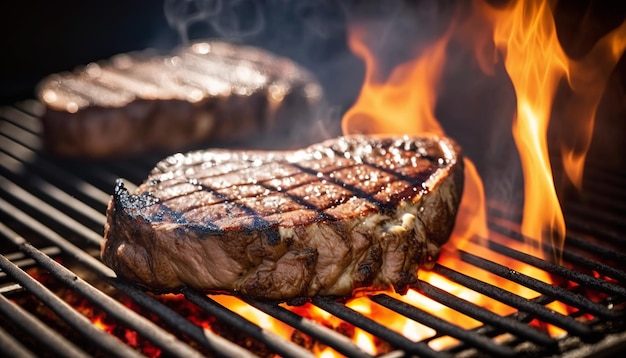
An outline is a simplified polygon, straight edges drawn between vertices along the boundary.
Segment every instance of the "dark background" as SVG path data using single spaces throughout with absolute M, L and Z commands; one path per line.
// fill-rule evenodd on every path
M 16 1 L 10 0 L 0 3 L 0 48 L 3 63 L 0 70 L 0 93 L 4 103 L 21 98 L 33 97 L 34 86 L 43 76 L 58 71 L 69 70 L 78 65 L 109 57 L 116 53 L 139 49 L 156 45 L 166 47 L 172 46 L 178 40 L 176 35 L 167 25 L 163 12 L 163 4 L 159 1 L 85 1 L 73 0 L 51 1 Z
M 115 0 L 97 1 L 63 0 L 59 1 L 9 0 L 0 2 L 0 50 L 2 54 L 2 64 L 0 68 L 0 103 L 10 103 L 16 100 L 33 97 L 35 84 L 47 74 L 59 71 L 70 70 L 79 65 L 108 58 L 118 53 L 149 48 L 168 50 L 182 43 L 179 35 L 168 23 L 164 15 L 164 1 Z M 231 10 L 239 12 L 238 18 L 252 17 L 250 9 L 261 9 L 263 18 L 263 29 L 240 36 L 226 24 L 218 31 L 206 24 L 197 23 L 191 27 L 189 34 L 192 39 L 227 36 L 229 40 L 255 44 L 291 58 L 316 71 L 323 78 L 336 77 L 338 68 L 344 66 L 343 76 L 353 68 L 358 73 L 362 68 L 360 62 L 349 54 L 345 47 L 344 14 L 340 4 L 333 1 L 310 2 L 272 0 L 268 1 L 243 1 L 239 8 L 232 6 Z M 343 91 L 352 97 L 360 86 L 358 77 L 351 81 L 334 81 L 333 88 L 340 89 L 349 82 L 352 87 Z M 240 26 L 246 30 L 246 23 Z
M 0 2 L 0 50 L 2 60 L 0 68 L 0 103 L 9 103 L 14 100 L 32 97 L 35 84 L 44 76 L 57 71 L 70 70 L 78 65 L 107 58 L 117 53 L 148 48 L 169 49 L 182 43 L 180 37 L 167 21 L 164 9 L 164 1 L 119 0 L 101 1 L 62 0 L 57 1 L 8 0 Z M 450 11 L 466 0 L 422 0 L 408 1 L 398 0 L 376 1 L 335 0 L 301 1 L 289 0 L 237 0 L 224 3 L 241 3 L 230 10 L 239 12 L 239 18 L 254 17 L 250 9 L 258 6 L 265 21 L 261 30 L 241 36 L 234 34 L 228 39 L 254 44 L 290 57 L 316 72 L 331 91 L 345 90 L 340 102 L 354 96 L 359 87 L 363 69 L 360 61 L 353 58 L 345 46 L 345 25 L 347 17 L 388 17 L 399 6 L 409 15 L 402 19 L 395 18 L 391 30 L 397 34 L 386 39 L 387 51 L 401 52 L 407 45 L 407 41 L 428 40 L 447 27 Z M 583 55 L 598 38 L 622 22 L 626 13 L 626 2 L 619 0 L 563 0 L 556 3 L 555 16 L 560 38 L 567 52 L 574 58 Z M 207 25 L 195 24 L 189 32 L 191 38 L 228 36 L 231 31 L 218 31 Z M 501 0 L 489 0 L 496 6 L 507 1 Z

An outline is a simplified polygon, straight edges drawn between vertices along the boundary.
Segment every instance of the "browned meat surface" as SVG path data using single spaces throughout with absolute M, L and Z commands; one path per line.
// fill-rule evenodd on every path
M 294 129 L 293 118 L 300 118 L 299 125 L 306 126 L 322 103 L 322 90 L 313 75 L 290 60 L 254 47 L 212 41 L 195 43 L 166 55 L 157 55 L 148 51 L 118 55 L 108 60 L 78 68 L 74 71 L 50 75 L 39 83 L 37 93 L 47 110 L 42 117 L 44 129 L 44 143 L 47 150 L 60 155 L 98 157 L 131 155 L 155 149 L 178 150 L 219 140 L 242 140 L 273 130 L 288 131 Z
M 463 187 L 463 164 L 458 147 L 448 138 L 351 136 L 329 140 L 302 150 L 277 152 L 209 150 L 174 155 L 159 162 L 133 195 L 119 181 L 109 205 L 101 254 L 103 261 L 121 276 L 158 292 L 173 291 L 184 286 L 267 299 L 286 300 L 317 295 L 347 296 L 380 290 L 394 290 L 403 294 L 416 278 L 418 268 L 431 265 L 451 233 Z

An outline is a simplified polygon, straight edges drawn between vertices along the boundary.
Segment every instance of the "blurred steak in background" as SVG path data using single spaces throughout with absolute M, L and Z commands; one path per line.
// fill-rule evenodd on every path
M 119 54 L 106 61 L 93 62 L 72 71 L 49 75 L 38 85 L 37 96 L 46 107 L 42 120 L 44 128 L 44 144 L 47 150 L 57 155 L 92 158 L 117 157 L 136 155 L 158 149 L 169 152 L 187 149 L 193 146 L 208 146 L 226 142 L 245 141 L 246 147 L 255 147 L 268 142 L 268 133 L 285 138 L 283 145 L 294 142 L 290 133 L 299 127 L 311 127 L 314 119 L 322 113 L 323 94 L 320 85 L 311 73 L 285 57 L 280 57 L 259 48 L 213 40 L 196 42 L 165 55 L 155 55 L 153 51 Z

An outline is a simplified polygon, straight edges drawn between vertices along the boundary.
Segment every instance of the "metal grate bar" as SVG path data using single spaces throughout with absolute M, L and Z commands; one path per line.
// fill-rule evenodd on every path
M 598 278 L 579 272 L 564 267 L 516 250 L 511 249 L 492 240 L 488 240 L 489 248 L 494 251 L 510 257 L 541 269 L 545 271 L 568 279 L 579 284 L 590 287 L 605 293 L 626 297 L 626 287 L 619 286 Z M 520 238 L 522 235 L 514 231 L 508 230 L 499 226 L 493 226 L 498 231 L 502 230 L 506 234 L 513 238 Z
M 531 314 L 536 317 L 541 319 L 546 322 L 562 328 L 573 334 L 580 336 L 589 336 L 593 333 L 590 328 L 572 318 L 549 309 L 542 305 L 535 303 L 501 288 L 473 278 L 441 265 L 436 265 L 435 271 L 443 275 L 456 282 L 517 309 Z M 500 274 L 500 271 L 496 272 L 492 271 L 493 267 L 500 268 L 505 268 L 486 260 L 485 261 L 469 262 L 478 267 L 486 269 L 493 273 Z M 507 269 L 511 276 L 522 275 L 521 273 Z M 533 286 L 523 285 L 529 288 L 534 289 Z M 467 253 L 461 252 L 462 256 Z M 610 314 L 613 312 L 605 310 Z M 579 299 L 584 299 L 580 295 Z M 533 284 L 538 282 L 531 281 Z M 474 257 L 473 255 L 467 254 Z
M 48 180 L 54 180 L 55 182 L 63 184 L 74 193 L 80 193 L 83 197 L 88 198 L 92 201 L 106 204 L 111 195 L 101 190 L 58 165 L 51 162 L 40 156 L 37 156 L 35 152 L 16 143 L 11 143 L 8 141 L 0 141 L 0 148 L 6 153 L 5 158 L 12 158 L 12 162 L 7 162 L 3 158 L 3 166 L 10 167 L 12 172 L 17 175 L 18 173 L 25 174 L 38 173 L 45 176 Z M 111 178 L 107 183 L 113 183 L 116 177 L 114 174 L 98 173 L 104 179 Z M 37 157 L 36 163 L 32 160 Z
M 108 279 L 107 281 L 116 288 L 123 292 L 135 302 L 142 307 L 149 310 L 156 315 L 171 327 L 174 327 L 205 347 L 211 349 L 216 355 L 224 357 L 231 357 L 252 358 L 258 356 L 208 330 L 206 330 L 192 323 L 160 302 L 139 289 L 136 286 L 117 279 Z
M 24 147 L 28 148 L 32 150 L 37 149 L 41 146 L 41 142 L 39 136 L 23 129 L 23 128 L 14 123 L 5 121 L 2 127 L 2 133 L 4 134 L 13 141 L 20 143 Z
M 603 258 L 610 260 L 614 260 L 624 262 L 626 262 L 626 254 L 616 251 L 615 250 L 586 240 L 575 236 L 571 234 L 568 234 L 566 239 L 567 245 L 572 245 L 585 250 L 585 251 L 593 253 Z M 626 244 L 626 240 L 622 243 Z
M 393 298 L 385 294 L 371 296 L 372 301 L 377 303 L 407 317 L 422 324 L 426 325 L 437 330 L 439 336 L 446 335 L 459 339 L 469 345 L 479 349 L 487 353 L 499 356 L 512 356 L 517 353 L 509 347 L 498 344 L 489 338 L 479 334 L 475 331 L 465 329 L 428 313 L 418 308 Z
M 48 240 L 59 246 L 64 253 L 68 254 L 74 259 L 86 265 L 105 279 L 115 287 L 122 287 L 120 281 L 112 279 L 115 275 L 112 270 L 96 259 L 89 255 L 84 251 L 70 243 L 50 229 L 4 201 L 0 199 L 0 210 L 10 213 L 15 219 L 26 224 Z M 211 333 L 205 332 L 204 340 L 196 334 L 192 333 L 194 338 L 198 338 L 200 343 L 216 351 L 222 349 L 226 352 L 232 351 L 238 352 L 237 346 L 233 343 L 228 349 L 223 349 L 224 342 Z M 136 312 L 126 309 L 121 312 L 124 320 L 132 320 L 136 317 L 142 317 L 135 314 Z M 161 304 L 157 305 L 152 302 L 151 309 L 157 313 L 162 312 L 168 308 Z M 189 331 L 194 331 L 186 324 L 179 328 Z M 131 296 L 136 298 L 136 294 L 126 291 Z M 166 321 L 170 321 L 171 317 L 165 316 Z M 143 296 L 148 296 L 144 292 Z M 141 304 L 142 300 L 137 303 Z M 124 312 L 128 312 L 127 316 Z M 193 325 L 189 322 L 187 323 Z
M 51 352 L 59 356 L 88 357 L 87 353 L 81 350 L 58 333 L 45 325 L 32 315 L 17 305 L 8 300 L 4 295 L 0 295 L 0 311 L 10 319 L 26 331 L 32 336 L 36 338 L 37 342 L 45 346 L 47 351 Z
M 600 245 L 578 237 L 573 234 L 569 231 L 566 237 L 566 243 L 568 247 L 576 247 L 583 250 L 586 253 L 594 254 L 609 261 L 622 262 L 626 262 L 626 254 L 611 248 Z M 608 265 L 574 253 L 566 248 L 562 250 L 562 258 L 582 268 L 582 267 L 597 271 L 599 273 L 626 283 L 626 271 L 612 267 Z M 507 235 L 511 238 L 520 241 L 524 239 L 521 234 L 496 223 L 491 222 L 490 227 L 495 231 Z M 542 243 L 544 250 L 549 251 L 553 250 L 548 243 Z M 620 241 L 609 237 L 609 241 L 619 246 Z M 626 240 L 622 240 L 625 247 L 626 245 Z
M 590 221 L 588 215 L 582 215 L 576 216 L 576 212 L 566 212 L 566 223 L 568 231 L 566 242 L 567 245 L 573 244 L 574 246 L 578 245 L 578 241 L 575 236 L 571 234 L 573 231 L 586 234 L 596 239 L 604 242 L 611 243 L 616 247 L 626 247 L 626 239 L 623 228 L 619 230 L 613 226 L 604 224 L 600 224 L 596 221 Z M 590 252 L 598 254 L 602 257 L 613 258 L 618 258 L 621 262 L 625 262 L 626 255 L 622 252 L 619 252 L 590 242 L 583 244 L 588 247 Z M 491 229 L 511 238 L 522 242 L 525 238 L 519 233 L 509 228 L 507 228 L 491 220 L 489 224 Z M 503 212 L 501 208 L 490 206 L 488 208 L 490 218 L 496 217 L 509 220 L 511 213 Z M 521 218 L 521 212 L 513 216 L 519 221 Z M 622 218 L 621 221 L 626 223 L 626 218 Z M 567 210 L 568 206 L 564 205 L 564 210 Z M 601 256 L 606 253 L 609 256 Z M 584 238 L 581 242 L 585 242 Z
M 582 201 L 583 205 L 596 208 L 602 209 L 603 211 L 622 212 L 626 211 L 626 191 L 624 191 L 622 187 L 623 183 L 623 178 L 621 184 L 613 185 L 613 183 L 608 183 L 604 181 L 590 188 L 595 195 L 585 196 Z
M 30 351 L 25 347 L 17 340 L 13 337 L 4 329 L 0 325 L 0 350 L 4 355 L 2 356 L 9 357 L 32 358 L 38 357 Z
M 23 253 L 18 251 L 16 252 L 8 253 L 4 255 L 7 259 L 11 261 L 18 266 L 21 267 L 28 265 L 32 265 L 30 264 L 35 262 Z M 56 256 L 60 254 L 60 248 L 53 246 L 46 247 L 40 248 L 41 252 L 49 256 Z
M 123 163 L 116 161 L 110 161 L 101 163 L 101 166 L 108 167 L 120 177 L 125 179 L 133 183 L 139 183 L 143 182 L 146 178 L 146 174 L 154 165 L 149 165 L 149 169 L 144 169 L 145 165 L 137 163 L 133 163 L 129 160 Z M 113 183 L 115 182 L 113 181 L 109 183 Z M 111 188 L 114 186 L 111 184 Z
M 0 175 L 0 188 L 3 188 L 7 193 L 33 208 L 36 208 L 38 211 L 46 213 L 48 217 L 55 218 L 63 223 L 63 225 L 75 232 L 95 246 L 99 246 L 102 240 L 102 236 L 86 227 L 63 213 L 63 212 L 30 193 L 18 185 L 15 184 L 3 176 Z
M 592 236 L 600 239 L 606 242 L 611 242 L 621 246 L 622 247 L 626 247 L 626 242 L 623 231 L 617 230 L 608 226 L 603 225 L 593 222 L 586 221 L 582 219 L 570 220 L 567 221 L 567 226 L 569 229 L 573 229 L 579 232 L 588 234 Z
M 208 312 L 221 321 L 230 325 L 252 337 L 267 344 L 267 346 L 274 350 L 279 354 L 285 357 L 314 357 L 312 353 L 306 350 L 302 347 L 284 339 L 272 332 L 264 329 L 254 324 L 236 313 L 221 305 L 212 299 L 203 294 L 187 288 L 183 288 L 182 292 L 189 301 Z
M 6 258 L 12 262 L 17 266 L 23 269 L 30 267 L 35 265 L 35 261 L 20 252 L 14 252 L 5 255 Z M 47 247 L 40 249 L 41 252 L 51 257 L 54 257 L 60 254 L 60 250 L 56 247 L 52 246 L 51 247 Z M 7 276 L 4 272 L 0 272 L 0 280 L 6 278 Z
M 386 341 L 394 347 L 422 357 L 446 357 L 449 356 L 445 353 L 435 351 L 424 342 L 414 342 L 367 317 L 327 297 L 314 297 L 312 300 L 313 304 L 338 317 Z
M 564 259 L 582 268 L 585 268 L 596 271 L 600 274 L 610 277 L 622 282 L 626 282 L 626 272 L 596 261 L 576 255 L 566 251 L 563 251 L 563 259 Z M 624 260 L 620 262 L 626 262 L 626 260 Z
M 602 305 L 592 301 L 582 296 L 557 286 L 546 283 L 519 272 L 477 256 L 463 251 L 459 251 L 463 260 L 476 266 L 489 271 L 499 276 L 520 284 L 533 290 L 559 300 L 571 306 L 601 317 L 611 319 L 619 319 L 624 314 L 609 309 Z M 452 270 L 446 268 L 447 273 L 453 274 L 456 277 L 462 277 L 463 282 L 467 282 L 473 286 L 484 284 L 480 282 L 474 283 L 476 280 L 460 273 L 456 272 L 452 273 Z M 494 287 L 495 291 L 507 291 L 500 289 Z M 549 322 L 559 326 L 561 325 L 555 322 Z M 509 295 L 506 293 L 502 292 L 501 295 Z M 581 331 L 577 334 L 586 334 Z M 576 329 L 572 326 L 573 333 Z M 565 329 L 568 326 L 560 326 Z M 560 324 L 567 324 L 565 321 Z M 552 316 L 548 314 L 548 319 Z M 588 332 L 588 327 L 584 330 Z M 559 317 L 562 320 L 567 319 Z M 475 288 L 480 290 L 480 287 Z
M 25 224 L 64 252 L 79 262 L 92 268 L 96 268 L 101 275 L 108 277 L 115 277 L 115 273 L 99 261 L 68 241 L 60 235 L 47 226 L 26 214 L 21 210 L 0 198 L 0 210 L 13 218 L 17 221 Z M 56 219 L 65 219 L 62 217 L 56 217 Z
M 67 192 L 53 185 L 48 181 L 43 179 L 35 174 L 17 177 L 12 173 L 7 173 L 14 177 L 13 180 L 19 181 L 22 186 L 31 188 L 30 192 L 39 194 L 40 197 L 46 197 L 55 201 L 57 207 L 62 206 L 68 211 L 70 211 L 75 215 L 79 215 L 89 219 L 92 223 L 101 227 L 101 223 L 105 221 L 105 216 L 101 212 L 86 204 L 84 201 L 78 200 Z M 0 159 L 5 166 L 17 167 L 21 164 L 12 158 L 0 153 Z M 0 172 L 5 172 L 4 168 L 0 168 Z
M 567 211 L 569 215 L 575 215 L 575 216 L 585 220 L 602 223 L 604 227 L 605 226 L 617 227 L 624 228 L 624 217 L 615 213 L 611 211 L 598 210 L 596 211 L 592 210 L 588 210 L 587 206 L 581 206 L 581 204 L 575 203 L 567 205 Z
M 19 284 L 15 283 L 14 284 L 4 285 L 0 287 L 0 294 L 10 293 L 11 292 L 20 291 L 23 289 Z
M 25 101 L 16 104 L 15 106 L 0 106 L 0 118 L 6 119 L 5 121 L 13 123 L 22 128 L 32 133 L 41 133 L 41 122 L 37 119 L 39 115 L 43 113 L 44 107 L 35 101 Z
M 111 195 L 95 187 L 91 184 L 73 174 L 71 170 L 64 170 L 62 161 L 54 163 L 46 156 L 39 153 L 41 145 L 39 120 L 11 107 L 0 107 L 0 117 L 4 114 L 5 120 L 0 128 L 0 132 L 6 136 L 7 141 L 0 141 L 0 148 L 22 163 L 16 172 L 34 172 L 60 183 L 66 184 L 68 191 L 80 193 L 93 201 L 106 203 Z M 94 179 L 100 178 L 107 184 L 107 188 L 118 177 L 113 174 L 102 171 L 99 166 L 89 165 L 88 172 L 97 171 L 97 175 Z M 18 137 L 23 140 L 18 140 L 9 134 L 20 130 Z M 66 162 L 68 164 L 76 166 L 76 163 Z M 77 165 L 83 167 L 86 163 L 81 163 Z M 26 107 L 38 107 L 31 104 Z
M 158 328 L 155 324 L 129 309 L 109 296 L 98 290 L 66 268 L 42 253 L 4 225 L 0 223 L 0 232 L 8 238 L 15 244 L 19 246 L 22 251 L 31 257 L 58 279 L 89 299 L 93 303 L 115 318 L 129 327 L 142 333 L 144 337 L 172 356 L 189 357 L 200 356 L 198 352 L 183 344 L 170 334 Z M 48 299 L 59 300 L 56 296 L 46 289 L 47 295 L 38 296 L 44 303 L 48 304 Z M 23 277 L 15 275 L 15 270 L 19 270 L 20 274 L 30 277 L 7 260 L 15 269 L 10 273 L 14 278 Z M 94 327 L 91 322 L 81 315 L 84 320 L 92 327 Z M 85 331 L 92 338 L 93 330 Z M 45 289 L 42 285 L 35 281 L 41 289 Z M 104 333 L 96 328 L 97 334 Z M 110 338 L 114 337 L 104 334 Z M 115 341 L 119 346 L 119 341 Z M 24 282 L 19 280 L 20 284 Z
M 503 317 L 445 291 L 424 281 L 420 280 L 414 288 L 431 298 L 466 315 L 482 322 L 486 324 L 498 327 L 518 336 L 523 337 L 537 344 L 549 347 L 555 345 L 556 341 L 552 339 L 549 335 L 523 323 L 508 317 Z
M 349 339 L 345 336 L 340 334 L 335 331 L 296 314 L 278 305 L 267 302 L 252 300 L 246 300 L 247 303 L 254 306 L 268 314 L 280 320 L 318 340 L 329 346 L 333 347 L 336 351 L 349 357 L 359 358 L 367 358 L 372 356 L 362 350 Z
M 51 292 L 40 283 L 13 264 L 3 256 L 0 255 L 0 267 L 34 295 L 43 302 L 62 319 L 75 329 L 83 333 L 86 338 L 109 353 L 116 356 L 139 357 L 140 355 L 126 345 L 120 345 L 118 340 L 112 336 L 94 326 L 89 320 Z

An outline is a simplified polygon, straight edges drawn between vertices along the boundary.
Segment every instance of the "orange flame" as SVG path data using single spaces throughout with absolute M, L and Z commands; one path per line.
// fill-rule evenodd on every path
M 602 76 L 584 77 L 585 70 L 570 72 L 570 62 L 558 40 L 551 9 L 548 3 L 540 1 L 518 1 L 507 9 L 497 11 L 475 2 L 473 9 L 483 11 L 468 19 L 465 30 L 479 19 L 491 19 L 493 27 L 493 42 L 505 55 L 505 66 L 513 84 L 517 98 L 517 113 L 513 127 L 513 134 L 520 153 L 525 182 L 525 201 L 521 232 L 532 240 L 529 247 L 519 247 L 520 250 L 543 258 L 541 244 L 543 239 L 550 239 L 555 252 L 559 253 L 565 236 L 565 224 L 554 184 L 548 150 L 547 134 L 554 96 L 558 85 L 563 78 L 578 80 L 573 73 L 603 89 L 610 70 L 602 72 Z M 364 83 L 356 103 L 344 116 L 342 124 L 344 134 L 360 133 L 369 134 L 424 134 L 445 135 L 434 114 L 439 80 L 446 60 L 445 55 L 452 29 L 439 38 L 416 59 L 396 67 L 386 81 L 380 81 L 381 74 L 375 56 L 367 46 L 368 34 L 363 24 L 354 24 L 349 30 L 349 48 L 365 61 L 366 69 Z M 466 179 L 465 190 L 450 247 L 469 247 L 474 253 L 482 253 L 492 260 L 549 283 L 551 279 L 548 274 L 505 257 L 494 257 L 494 253 L 468 241 L 472 237 L 487 237 L 483 184 L 473 164 L 466 158 Z M 494 300 L 484 297 L 433 272 L 420 272 L 420 279 L 500 314 L 512 313 L 514 309 Z M 538 293 L 484 272 L 475 272 L 476 268 L 460 261 L 453 251 L 442 256 L 440 263 L 462 272 L 472 270 L 472 276 L 528 298 L 535 297 Z M 406 296 L 398 298 L 441 316 L 449 317 L 463 327 L 470 328 L 480 324 L 469 317 L 465 317 L 410 290 Z M 569 146 L 563 145 L 563 161 L 568 168 L 567 172 L 575 183 L 580 181 L 581 169 L 572 169 L 571 162 L 581 162 L 581 152 L 566 151 Z M 614 66 L 621 52 L 613 39 L 621 36 L 616 35 L 611 40 L 600 41 L 597 53 L 614 50 L 605 62 Z M 591 106 L 585 106 L 587 113 L 595 113 L 602 91 L 589 93 L 589 86 L 583 86 L 580 96 L 586 97 Z M 567 306 L 558 303 L 550 307 L 561 314 L 567 311 Z M 573 148 L 588 147 L 590 137 L 589 133 L 582 145 L 578 143 Z M 485 47 L 484 36 L 476 36 L 477 46 Z M 548 325 L 548 330 L 554 335 L 561 334 L 560 329 Z M 387 325 L 386 314 L 375 314 L 377 319 Z M 421 338 L 427 337 L 428 329 L 416 330 Z M 478 58 L 480 67 L 486 70 L 488 61 Z M 359 302 L 360 311 L 371 313 L 372 307 L 362 308 Z M 450 343 L 431 341 L 431 345 L 446 345 Z M 401 324 L 410 328 L 412 324 L 404 320 Z M 484 35 L 485 27 L 481 26 L 479 35 Z
M 414 133 L 443 135 L 443 129 L 435 118 L 434 111 L 436 100 L 436 94 L 435 90 L 443 68 L 446 47 L 449 39 L 449 33 L 445 35 L 424 52 L 424 56 L 395 68 L 387 82 L 383 83 L 377 82 L 377 78 L 381 76 L 380 71 L 377 67 L 375 57 L 366 45 L 368 32 L 356 24 L 349 29 L 349 45 L 352 52 L 364 60 L 366 67 L 364 83 L 356 103 L 345 114 L 342 121 L 342 127 L 344 134 L 409 134 Z M 411 91 L 407 91 L 406 85 L 407 81 L 415 84 Z
M 363 86 L 355 104 L 345 114 L 342 121 L 343 134 L 391 134 L 400 135 L 411 134 L 446 135 L 434 113 L 437 97 L 437 88 L 446 60 L 446 51 L 453 28 L 452 26 L 444 35 L 422 51 L 421 56 L 394 68 L 387 81 L 380 81 L 382 71 L 377 66 L 376 57 L 367 46 L 368 38 L 367 27 L 354 23 L 349 29 L 348 42 L 351 50 L 365 62 L 366 70 Z M 486 213 L 482 181 L 474 165 L 469 159 L 465 157 L 465 188 L 451 241 L 451 246 L 461 248 L 472 237 L 487 238 Z M 434 331 L 429 327 L 395 314 L 379 306 L 372 306 L 369 300 L 360 298 L 350 301 L 347 306 L 376 319 L 380 323 L 415 340 L 419 340 L 433 335 Z M 463 317 L 449 308 L 435 302 L 410 289 L 406 296 L 395 295 L 399 299 L 441 316 L 454 317 L 454 321 L 466 328 L 476 327 L 479 323 L 470 317 Z M 446 284 L 446 290 L 453 292 L 463 290 L 462 286 L 450 282 L 435 273 L 423 272 L 421 278 L 438 286 Z M 444 338 L 430 342 L 433 347 L 442 347 L 449 346 L 453 340 Z M 371 348 L 371 343 L 361 337 L 354 342 L 368 352 Z M 465 294 L 472 292 L 465 288 Z
M 563 242 L 565 227 L 554 184 L 547 143 L 547 133 L 554 97 L 560 82 L 567 78 L 573 93 L 569 107 L 565 109 L 565 116 L 577 124 L 561 144 L 562 161 L 569 179 L 580 188 L 585 154 L 589 146 L 597 108 L 610 74 L 626 46 L 626 23 L 602 38 L 587 56 L 577 62 L 568 58 L 558 42 L 551 8 L 543 1 L 519 1 L 502 10 L 496 10 L 477 0 L 472 9 L 476 12 L 463 24 L 456 24 L 421 52 L 418 58 L 397 66 L 386 79 L 374 54 L 367 45 L 371 34 L 365 24 L 356 23 L 349 27 L 349 45 L 351 50 L 365 62 L 366 70 L 363 86 L 355 104 L 344 116 L 342 126 L 345 134 L 417 134 L 446 135 L 435 114 L 438 87 L 446 61 L 446 49 L 455 30 L 470 33 L 475 24 L 482 35 L 488 31 L 485 21 L 491 26 L 494 45 L 504 54 L 505 66 L 513 84 L 518 101 L 513 130 L 524 170 L 526 195 L 522 228 L 513 228 L 535 240 L 535 252 L 506 236 L 487 231 L 483 183 L 470 159 L 465 159 L 465 188 L 450 245 L 445 247 L 438 263 L 528 299 L 536 297 L 539 293 L 489 273 L 459 259 L 457 248 L 466 251 L 545 282 L 552 283 L 546 272 L 494 252 L 471 238 L 490 238 L 508 247 L 537 255 L 540 240 L 549 237 L 558 248 Z M 414 341 L 434 336 L 436 332 L 431 328 L 396 313 L 365 298 L 357 298 L 349 301 L 346 305 Z M 344 327 L 346 323 L 312 304 L 297 307 L 283 306 L 299 314 L 345 334 L 366 352 L 375 355 L 384 352 L 370 334 L 354 327 Z M 433 271 L 419 272 L 420 280 L 500 315 L 515 313 L 515 309 L 456 283 Z M 218 295 L 211 298 L 258 325 L 288 339 L 293 339 L 297 332 L 291 327 L 252 307 L 236 297 Z M 467 329 L 475 328 L 482 323 L 410 289 L 406 295 L 393 297 Z M 330 347 L 313 345 L 312 350 L 317 356 L 330 358 L 340 356 Z M 435 349 L 444 349 L 456 341 L 449 337 L 440 337 L 427 343 Z M 487 45 L 484 36 L 467 36 L 474 41 L 478 53 Z M 477 60 L 482 69 L 488 72 L 490 59 L 478 56 Z M 559 313 L 566 313 L 567 307 L 556 301 L 550 308 Z M 201 316 L 198 323 L 205 329 L 214 329 Z M 562 333 L 558 328 L 546 326 L 552 336 Z M 107 325 L 98 319 L 93 322 L 105 330 Z
M 446 135 L 434 113 L 437 97 L 437 87 L 445 62 L 445 52 L 453 29 L 452 27 L 439 39 L 423 51 L 423 55 L 414 60 L 398 66 L 394 69 L 386 82 L 377 81 L 381 74 L 374 55 L 366 45 L 368 33 L 365 26 L 357 23 L 350 27 L 348 43 L 351 50 L 365 62 L 366 70 L 363 86 L 355 104 L 345 113 L 341 123 L 344 134 L 430 134 L 440 136 Z M 465 158 L 465 188 L 457 219 L 453 240 L 456 245 L 461 245 L 471 237 L 487 237 L 487 232 L 483 183 L 474 165 L 469 159 Z
M 565 235 L 565 223 L 555 188 L 548 150 L 547 135 L 553 100 L 559 81 L 568 73 L 567 57 L 559 43 L 550 5 L 545 1 L 517 1 L 508 9 L 498 14 L 494 22 L 494 41 L 499 48 L 503 49 L 506 69 L 513 84 L 517 98 L 517 113 L 513 125 L 513 135 L 518 148 L 524 175 L 525 197 L 522 227 L 522 233 L 532 239 L 533 247 L 530 248 L 535 255 L 543 257 L 540 244 L 544 238 L 551 240 L 554 248 L 561 248 Z
M 585 152 L 589 145 L 595 112 L 609 75 L 626 46 L 626 23 L 602 39 L 586 57 L 579 61 L 568 59 L 558 41 L 550 7 L 543 1 L 520 1 L 503 10 L 495 10 L 476 0 L 473 9 L 478 11 L 463 24 L 456 24 L 421 52 L 417 58 L 397 66 L 386 79 L 375 55 L 367 45 L 371 34 L 365 24 L 356 23 L 349 27 L 349 45 L 351 50 L 365 62 L 366 70 L 363 86 L 355 104 L 344 115 L 342 127 L 345 134 L 413 134 L 446 135 L 435 114 L 438 87 L 446 61 L 446 49 L 455 30 L 466 32 L 478 23 L 482 35 L 486 32 L 485 19 L 493 28 L 493 43 L 505 54 L 505 66 L 515 88 L 518 104 L 513 131 L 523 164 L 526 195 L 523 226 L 515 229 L 534 239 L 555 238 L 554 245 L 561 246 L 565 232 L 565 227 L 553 180 L 547 145 L 547 130 L 557 86 L 562 79 L 568 79 L 574 94 L 574 103 L 567 115 L 576 118 L 576 123 L 583 123 L 562 144 L 562 160 L 571 181 L 580 186 Z M 465 157 L 465 188 L 450 245 L 446 246 L 438 263 L 528 299 L 536 298 L 539 293 L 480 269 L 459 259 L 457 248 L 546 282 L 553 283 L 546 272 L 495 252 L 473 239 L 486 237 L 519 251 L 529 252 L 529 248 L 505 236 L 487 230 L 484 192 L 481 178 L 472 162 Z M 416 342 L 433 336 L 437 333 L 429 327 L 361 297 L 350 300 L 346 305 Z M 311 304 L 293 307 L 284 304 L 286 308 L 346 335 L 365 352 L 376 355 L 386 352 L 371 334 L 347 324 L 340 319 Z M 419 278 L 431 285 L 500 315 L 513 314 L 515 308 L 476 292 L 433 271 L 422 270 Z M 298 339 L 298 332 L 286 324 L 232 296 L 216 295 L 213 299 L 254 323 L 287 339 Z M 413 290 L 403 296 L 390 294 L 395 298 L 446 320 L 465 329 L 475 328 L 482 323 Z M 318 356 L 328 358 L 341 356 L 332 349 L 322 344 L 311 344 L 311 350 Z M 445 336 L 428 341 L 433 349 L 443 349 L 455 343 L 455 339 Z M 560 314 L 569 309 L 558 301 L 549 307 Z M 205 329 L 216 329 L 200 316 L 197 323 Z M 489 59 L 478 57 L 480 68 L 489 70 Z M 474 36 L 476 47 L 485 46 L 485 36 Z M 548 324 L 547 329 L 552 336 L 560 335 L 561 330 Z M 95 319 L 94 324 L 105 329 L 107 324 Z
M 571 130 L 561 144 L 562 160 L 564 169 L 568 177 L 578 189 L 582 189 L 583 170 L 587 152 L 590 146 L 596 117 L 596 112 L 605 89 L 610 75 L 624 51 L 626 47 L 626 21 L 617 28 L 607 34 L 596 43 L 589 53 L 579 60 L 569 60 L 568 82 L 573 93 L 572 97 L 564 110 L 563 117 L 573 124 L 567 128 Z
M 565 173 L 573 184 L 581 190 L 585 157 L 591 143 L 596 111 L 610 75 L 626 45 L 626 22 L 599 41 L 593 49 L 581 60 L 572 60 L 566 54 L 559 41 L 550 2 L 549 1 L 517 1 L 502 11 L 490 11 L 494 27 L 494 43 L 504 53 L 505 67 L 513 84 L 517 98 L 517 112 L 513 127 L 513 135 L 518 148 L 524 173 L 525 193 L 522 232 L 530 241 L 532 253 L 543 258 L 541 247 L 542 242 L 548 242 L 553 250 L 554 260 L 559 262 L 566 231 L 565 223 L 553 179 L 547 139 L 548 127 L 551 117 L 553 101 L 560 81 L 566 77 L 573 93 L 562 114 L 567 123 L 561 142 L 561 159 Z

